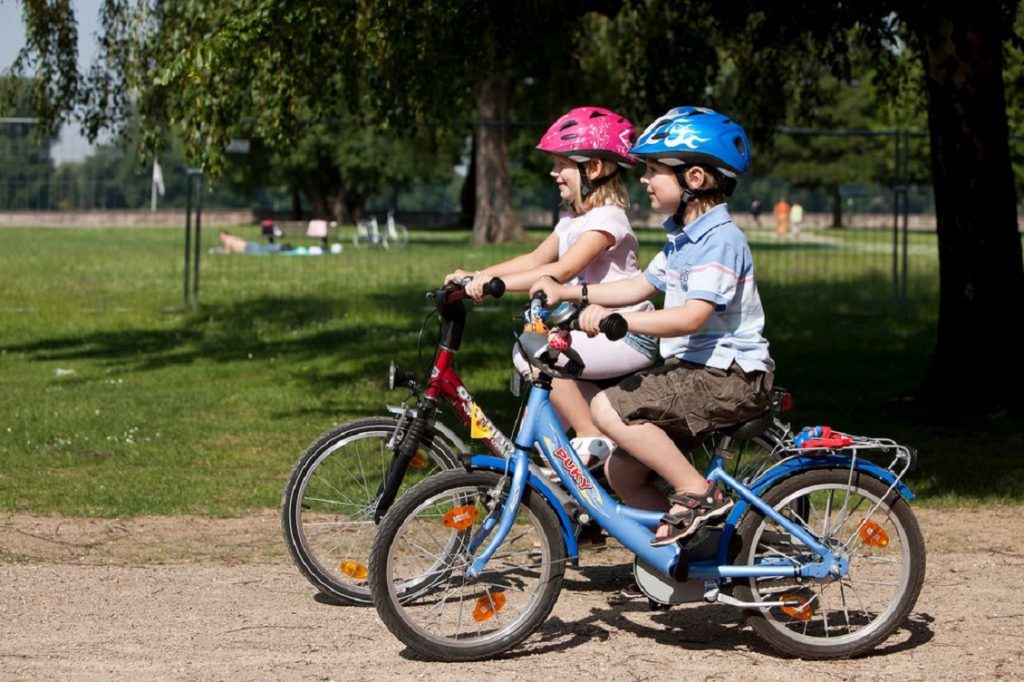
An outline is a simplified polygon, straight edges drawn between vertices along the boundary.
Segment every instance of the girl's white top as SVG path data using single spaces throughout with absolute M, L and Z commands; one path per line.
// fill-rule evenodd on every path
M 559 260 L 586 231 L 598 231 L 607 233 L 614 239 L 614 243 L 595 257 L 574 279 L 564 284 L 594 284 L 618 281 L 633 278 L 641 272 L 637 262 L 638 242 L 624 210 L 614 205 L 605 205 L 578 216 L 570 214 L 564 215 L 554 228 L 559 240 Z M 618 309 L 629 311 L 654 309 L 652 303 L 644 301 L 635 305 Z

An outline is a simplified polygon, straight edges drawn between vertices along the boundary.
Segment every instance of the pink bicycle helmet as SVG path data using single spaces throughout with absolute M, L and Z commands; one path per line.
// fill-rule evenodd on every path
M 565 156 L 580 164 L 591 159 L 606 159 L 615 161 L 624 168 L 631 168 L 639 160 L 628 152 L 636 138 L 634 127 L 629 120 L 607 109 L 598 107 L 576 107 L 556 120 L 542 137 L 536 148 L 542 151 Z

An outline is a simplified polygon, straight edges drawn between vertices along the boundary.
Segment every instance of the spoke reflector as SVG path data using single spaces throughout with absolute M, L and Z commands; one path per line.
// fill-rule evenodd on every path
M 863 541 L 870 546 L 883 547 L 887 547 L 889 543 L 888 535 L 878 524 L 871 520 L 866 520 L 861 526 L 859 530 L 859 534 Z
M 368 568 L 359 562 L 350 560 L 343 562 L 340 566 L 340 570 L 348 577 L 358 580 L 365 580 L 368 576 Z
M 409 466 L 414 469 L 423 469 L 427 467 L 428 461 L 426 457 L 422 451 L 417 451 L 409 463 Z
M 472 616 L 475 621 L 480 622 L 486 621 L 492 617 L 503 608 L 506 602 L 506 598 L 502 592 L 495 592 L 486 594 L 478 598 Z
M 792 594 L 785 594 L 780 597 L 780 601 L 798 601 L 800 606 L 782 605 L 781 610 L 788 615 L 796 620 L 803 621 L 810 620 L 813 616 L 813 610 L 805 596 L 791 593 Z
M 442 520 L 443 525 L 458 531 L 464 530 L 473 524 L 479 515 L 479 511 L 475 505 L 465 505 L 453 509 L 443 515 Z

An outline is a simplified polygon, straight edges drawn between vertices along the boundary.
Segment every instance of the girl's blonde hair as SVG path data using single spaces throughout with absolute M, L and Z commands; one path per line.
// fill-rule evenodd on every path
M 630 203 L 620 166 L 616 162 L 605 159 L 597 159 L 601 165 L 601 172 L 598 178 L 602 178 L 615 173 L 614 177 L 590 193 L 586 198 L 581 198 L 579 188 L 572 202 L 572 209 L 579 215 L 584 214 L 595 208 L 607 205 L 611 205 L 624 209 L 628 208 Z M 589 160 L 584 166 L 589 168 Z

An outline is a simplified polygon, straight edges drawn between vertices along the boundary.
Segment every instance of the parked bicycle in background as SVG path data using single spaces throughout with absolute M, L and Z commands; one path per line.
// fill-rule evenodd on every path
M 385 227 L 381 228 L 378 223 L 376 216 L 372 216 L 368 219 L 356 222 L 356 231 L 353 236 L 353 244 L 358 248 L 367 247 L 379 247 L 386 250 L 404 248 L 409 242 L 408 229 L 403 225 L 396 222 L 393 211 L 388 211 Z

